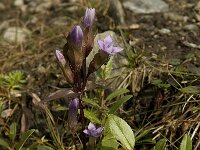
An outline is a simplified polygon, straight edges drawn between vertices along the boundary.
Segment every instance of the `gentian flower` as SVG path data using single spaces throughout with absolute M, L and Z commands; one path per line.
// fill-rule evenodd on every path
M 100 48 L 100 49 L 109 54 L 114 54 L 119 52 L 123 50 L 123 48 L 118 47 L 114 47 L 113 45 L 113 41 L 111 36 L 109 35 L 103 40 L 98 40 L 98 44 Z
M 83 32 L 80 26 L 75 26 L 70 33 L 70 37 L 71 41 L 75 46 L 80 48 L 82 46 Z
M 87 8 L 85 14 L 83 18 L 83 27 L 84 29 L 89 26 L 91 28 L 92 28 L 95 16 L 95 9 L 93 8 Z
M 90 122 L 88 126 L 88 129 L 84 129 L 86 130 L 82 131 L 86 134 L 96 138 L 99 137 L 103 130 L 103 129 L 104 128 L 100 127 L 96 129 L 95 125 L 94 124 Z
M 77 98 L 75 98 L 71 100 L 69 104 L 68 119 L 68 124 L 71 131 L 71 132 L 75 133 L 73 132 L 76 132 L 77 125 L 78 123 L 78 119 L 77 119 L 79 104 L 79 99 Z

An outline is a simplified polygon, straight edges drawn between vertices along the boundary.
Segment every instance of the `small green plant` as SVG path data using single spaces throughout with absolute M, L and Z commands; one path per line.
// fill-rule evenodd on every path
M 6 131 L 5 134 L 7 137 L 7 141 L 6 138 L 0 138 L 0 146 L 9 150 L 15 150 L 13 149 L 20 150 L 21 150 L 24 145 L 29 138 L 35 131 L 34 129 L 31 129 L 25 132 L 20 135 L 20 140 L 18 141 L 16 140 L 17 132 L 17 124 L 13 122 Z

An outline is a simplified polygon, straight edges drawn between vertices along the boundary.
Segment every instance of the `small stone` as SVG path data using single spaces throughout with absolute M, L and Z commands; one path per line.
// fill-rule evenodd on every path
M 162 34 L 169 34 L 171 31 L 170 30 L 166 28 L 163 28 L 159 30 L 159 33 Z
M 186 25 L 182 28 L 188 31 L 190 31 L 194 33 L 197 33 L 199 31 L 199 27 L 195 24 L 190 24 Z
M 200 14 L 196 14 L 195 17 L 198 22 L 200 22 Z
M 9 26 L 9 22 L 7 21 L 3 21 L 0 25 L 0 31 L 5 29 Z
M 187 22 L 189 18 L 188 16 L 184 16 L 174 13 L 168 12 L 170 13 L 165 13 L 164 16 L 165 19 L 168 20 L 174 21 L 177 22 L 181 21 L 182 22 Z
M 143 14 L 156 13 L 164 12 L 168 11 L 169 7 L 167 3 L 166 3 L 162 0 L 127 0 L 123 2 L 123 6 L 129 10 L 133 12 L 138 14 L 143 13 Z
M 14 3 L 14 5 L 20 7 L 24 5 L 24 0 L 15 0 Z
M 5 41 L 13 43 L 14 42 L 20 43 L 24 43 L 27 39 L 27 38 L 30 34 L 31 33 L 28 29 L 24 28 L 16 27 L 11 27 L 7 28 L 3 35 L 3 37 Z
M 2 3 L 0 3 L 0 10 L 5 10 L 5 5 Z

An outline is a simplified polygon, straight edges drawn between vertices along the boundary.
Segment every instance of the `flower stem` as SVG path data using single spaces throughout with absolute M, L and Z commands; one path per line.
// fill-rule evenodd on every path
M 84 108 L 82 103 L 81 96 L 79 97 L 80 103 L 79 101 L 80 114 L 82 129 L 82 131 L 86 128 L 85 127 L 85 121 L 84 112 Z M 82 132 L 81 133 L 81 139 L 83 146 L 83 150 L 86 150 L 86 140 L 83 132 Z

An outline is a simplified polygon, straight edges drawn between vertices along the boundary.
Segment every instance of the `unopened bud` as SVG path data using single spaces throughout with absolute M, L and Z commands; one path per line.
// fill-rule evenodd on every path
M 69 42 L 73 42 L 71 43 L 75 45 L 73 46 L 76 46 L 80 48 L 82 46 L 83 32 L 80 26 L 75 26 L 70 33 L 70 37 L 71 41 Z
M 93 8 L 87 8 L 83 19 L 83 28 L 85 29 L 87 27 L 92 28 L 95 16 L 95 9 Z
M 74 79 L 73 74 L 70 68 L 69 63 L 69 61 L 68 63 L 60 50 L 56 50 L 55 54 L 61 69 L 62 69 L 62 71 L 66 79 L 69 84 L 73 84 L 74 83 Z

